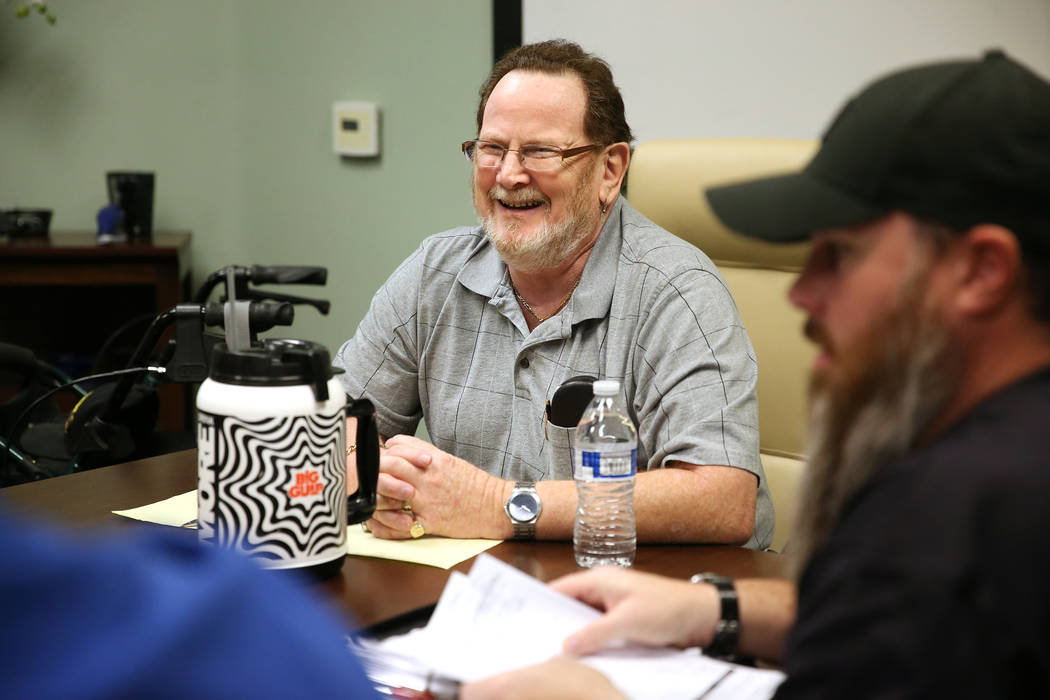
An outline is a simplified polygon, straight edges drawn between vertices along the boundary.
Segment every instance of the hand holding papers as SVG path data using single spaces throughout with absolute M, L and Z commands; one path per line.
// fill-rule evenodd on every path
M 379 642 L 361 642 L 377 654 L 388 653 L 399 659 L 414 658 L 421 672 L 465 682 L 541 662 L 560 654 L 563 639 L 601 615 L 598 611 L 487 555 L 479 556 L 469 576 L 453 572 L 427 627 Z M 779 672 L 742 667 L 705 657 L 697 650 L 638 647 L 623 647 L 584 657 L 580 660 L 603 673 L 622 693 L 631 698 L 718 698 L 718 688 L 734 684 L 733 698 L 769 698 L 783 677 Z

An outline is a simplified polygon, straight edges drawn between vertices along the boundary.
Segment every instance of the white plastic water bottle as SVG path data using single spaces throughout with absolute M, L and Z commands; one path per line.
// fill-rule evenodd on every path
M 636 529 L 633 502 L 637 449 L 637 431 L 618 398 L 620 382 L 613 380 L 603 380 L 594 382 L 593 392 L 594 396 L 576 429 L 574 471 L 578 500 L 573 539 L 576 562 L 581 567 L 592 567 L 607 564 L 628 567 L 633 563 L 636 550 Z

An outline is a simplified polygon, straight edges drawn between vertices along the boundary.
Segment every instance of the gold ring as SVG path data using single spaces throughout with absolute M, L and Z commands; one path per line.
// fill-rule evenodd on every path
M 361 525 L 362 530 L 366 533 L 371 533 L 370 529 L 365 522 L 362 522 Z
M 411 501 L 405 501 L 402 507 L 402 512 L 411 513 L 412 513 L 412 506 L 410 502 Z
M 356 444 L 350 444 L 346 449 L 346 455 L 348 456 L 354 452 L 357 448 Z
M 413 539 L 417 539 L 425 534 L 425 529 L 421 522 L 417 518 L 413 523 L 410 530 L 410 534 Z

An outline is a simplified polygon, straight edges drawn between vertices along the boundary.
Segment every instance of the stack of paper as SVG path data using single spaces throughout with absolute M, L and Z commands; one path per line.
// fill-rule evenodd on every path
M 358 641 L 357 652 L 365 655 L 366 669 L 379 669 L 383 657 L 387 658 L 386 670 L 409 669 L 415 662 L 415 674 L 464 682 L 543 661 L 560 653 L 564 638 L 600 616 L 592 607 L 556 592 L 543 583 L 485 553 L 478 557 L 469 575 L 453 572 L 427 626 L 380 642 Z M 722 662 L 702 655 L 698 650 L 633 647 L 610 650 L 581 659 L 603 673 L 628 697 L 637 699 L 698 698 L 770 698 L 784 676 L 780 673 Z M 382 684 L 410 683 L 395 676 L 382 678 Z

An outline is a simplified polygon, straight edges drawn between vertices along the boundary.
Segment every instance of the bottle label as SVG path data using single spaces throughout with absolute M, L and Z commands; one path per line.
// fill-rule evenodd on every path
M 634 476 L 636 472 L 637 449 L 633 447 L 628 456 L 627 452 L 605 452 L 577 450 L 577 462 L 576 477 L 589 480 L 603 478 L 621 478 Z

